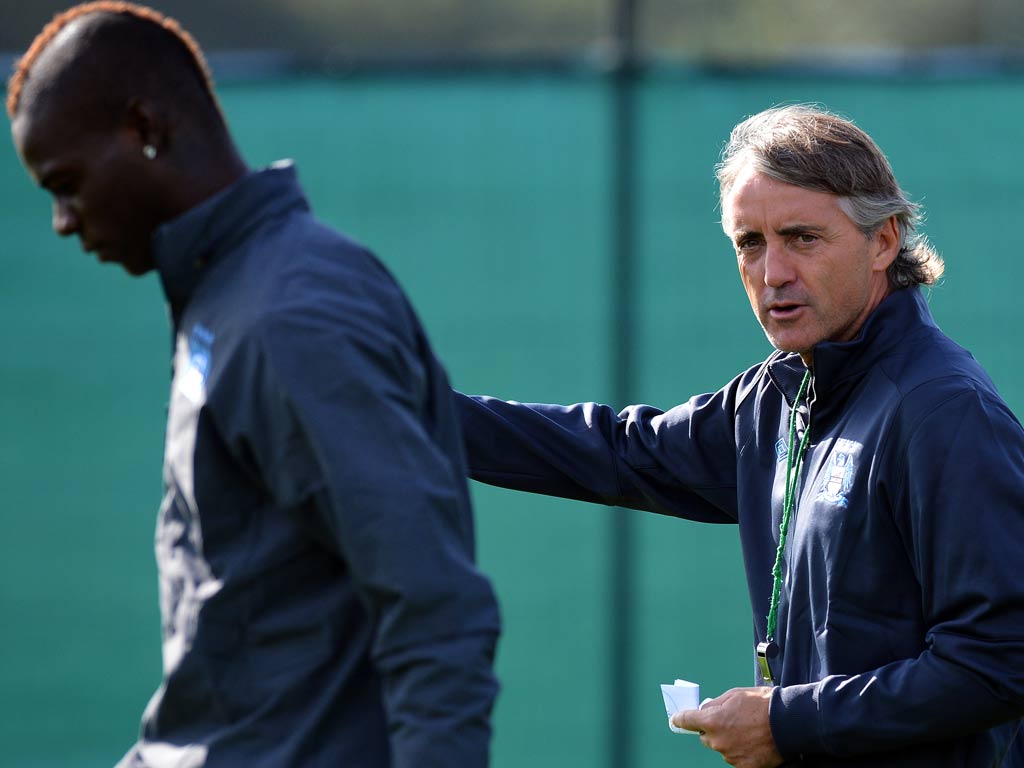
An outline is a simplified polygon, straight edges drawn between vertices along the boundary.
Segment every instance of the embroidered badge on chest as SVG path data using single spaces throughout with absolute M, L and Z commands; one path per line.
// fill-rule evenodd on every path
M 211 359 L 211 351 L 214 340 L 214 334 L 208 329 L 198 323 L 193 328 L 188 341 L 188 364 L 179 381 L 179 390 L 190 401 L 195 404 L 200 404 L 205 401 L 206 389 L 206 382 Z
M 777 458 L 777 463 L 781 463 L 787 460 L 789 451 L 787 442 L 785 438 L 780 437 L 775 444 L 775 450 Z
M 848 506 L 848 495 L 852 488 L 861 449 L 861 444 L 840 438 L 834 445 L 827 464 L 822 473 L 823 477 L 818 489 L 816 500 L 826 502 L 844 508 Z

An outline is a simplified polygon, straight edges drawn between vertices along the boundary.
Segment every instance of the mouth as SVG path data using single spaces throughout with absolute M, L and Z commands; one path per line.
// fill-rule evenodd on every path
M 772 319 L 779 320 L 789 320 L 798 316 L 805 305 L 797 303 L 778 302 L 767 306 L 767 313 Z
M 106 261 L 103 251 L 104 251 L 105 247 L 102 243 L 95 243 L 84 241 L 82 241 L 81 245 L 84 252 L 93 254 L 99 261 Z

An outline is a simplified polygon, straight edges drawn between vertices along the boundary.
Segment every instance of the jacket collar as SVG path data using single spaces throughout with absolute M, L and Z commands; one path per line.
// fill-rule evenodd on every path
M 250 172 L 239 180 L 180 216 L 160 226 L 153 234 L 151 248 L 165 294 L 175 312 L 179 311 L 192 296 L 211 264 L 243 238 L 262 221 L 294 208 L 309 210 L 309 206 L 299 186 L 294 165 L 289 161 L 281 161 L 261 170 Z
M 815 347 L 813 353 L 813 387 L 814 411 L 819 414 L 841 404 L 845 394 L 883 357 L 900 345 L 909 343 L 908 333 L 916 329 L 936 326 L 921 290 L 915 286 L 895 291 L 885 298 L 868 318 L 856 338 L 847 342 L 822 342 Z M 768 363 L 769 376 L 791 406 L 806 368 L 801 358 L 796 353 L 775 353 Z

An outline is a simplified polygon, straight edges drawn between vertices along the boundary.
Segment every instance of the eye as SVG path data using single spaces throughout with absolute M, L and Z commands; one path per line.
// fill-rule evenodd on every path
M 811 245 L 816 243 L 820 239 L 817 235 L 807 232 L 799 233 L 794 238 L 797 243 L 801 245 Z
M 48 179 L 41 185 L 45 189 L 54 197 L 68 197 L 76 194 L 78 187 L 78 180 L 76 176 L 69 174 L 62 174 Z
M 748 252 L 758 247 L 763 243 L 763 239 L 758 235 L 747 235 L 738 239 L 735 244 L 736 249 L 738 253 L 743 253 Z
M 72 196 L 75 192 L 77 187 L 73 183 L 69 182 L 63 182 L 50 188 L 51 194 L 56 197 L 67 197 Z

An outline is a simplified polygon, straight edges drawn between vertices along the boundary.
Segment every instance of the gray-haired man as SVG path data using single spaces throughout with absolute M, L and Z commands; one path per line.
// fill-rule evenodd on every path
M 1024 431 L 975 359 L 936 328 L 920 289 L 942 275 L 943 262 L 916 231 L 918 208 L 906 198 L 878 146 L 853 123 L 814 107 L 794 106 L 764 111 L 735 127 L 719 170 L 723 219 L 752 308 L 776 352 L 723 387 L 665 412 L 643 405 L 616 411 L 593 403 L 564 407 L 464 397 L 459 399 L 473 478 L 497 485 L 739 526 L 755 627 L 756 687 L 730 690 L 701 709 L 675 715 L 674 725 L 700 732 L 702 741 L 733 765 L 748 768 L 794 763 L 817 766 L 995 766 L 1016 764 L 1010 754 L 1024 708 L 1024 573 L 1017 563 L 1024 534 Z

